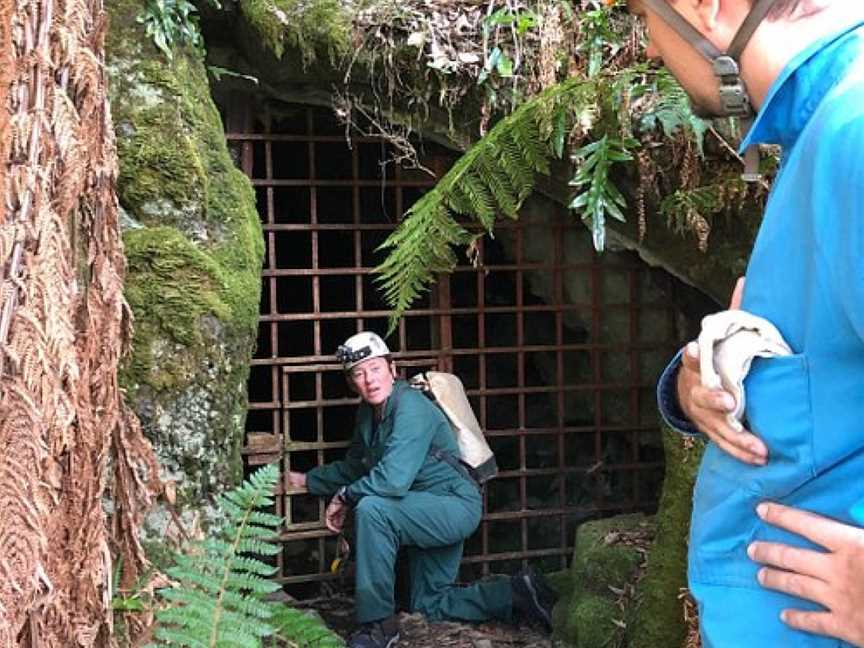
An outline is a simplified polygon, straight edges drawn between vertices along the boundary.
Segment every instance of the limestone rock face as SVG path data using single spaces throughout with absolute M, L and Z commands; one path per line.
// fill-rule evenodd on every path
M 204 507 L 211 496 L 236 482 L 241 473 L 240 453 L 246 409 L 246 381 L 256 334 L 263 242 L 250 181 L 233 165 L 224 137 L 220 116 L 211 98 L 206 71 L 199 52 L 177 49 L 172 62 L 157 50 L 137 19 L 143 5 L 135 0 L 110 2 L 110 24 L 107 49 L 111 99 L 120 163 L 118 190 L 121 205 L 125 248 L 129 264 L 125 293 L 135 315 L 133 354 L 126 361 L 121 380 L 163 467 L 163 478 L 177 481 L 178 504 Z

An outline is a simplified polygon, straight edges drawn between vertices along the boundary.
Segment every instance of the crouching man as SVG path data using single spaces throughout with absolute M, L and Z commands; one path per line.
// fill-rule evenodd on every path
M 305 473 L 289 472 L 289 482 L 296 487 L 307 487 L 310 493 L 331 498 L 324 516 L 329 530 L 340 532 L 349 509 L 354 510 L 356 570 L 355 577 L 356 617 L 360 627 L 349 643 L 349 648 L 391 648 L 397 644 L 399 633 L 394 601 L 395 566 L 398 549 L 405 548 L 410 562 L 410 610 L 423 613 L 429 620 L 502 621 L 539 621 L 551 630 L 551 610 L 556 598 L 553 591 L 530 569 L 511 577 L 479 582 L 469 586 L 454 585 L 465 541 L 476 529 L 482 516 L 482 500 L 479 487 L 457 461 L 442 460 L 442 453 L 458 459 L 459 451 L 446 417 L 430 400 L 398 378 L 386 343 L 375 333 L 363 332 L 352 336 L 336 351 L 351 389 L 361 397 L 352 443 L 344 460 L 329 463 Z

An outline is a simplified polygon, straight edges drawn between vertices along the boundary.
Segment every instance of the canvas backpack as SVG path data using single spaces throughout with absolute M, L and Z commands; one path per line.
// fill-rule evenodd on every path
M 422 392 L 439 407 L 449 421 L 460 452 L 459 463 L 478 484 L 483 484 L 497 474 L 498 469 L 494 454 L 488 444 L 478 421 L 472 409 L 461 380 L 454 374 L 435 371 L 427 371 L 413 376 L 409 382 L 411 387 Z M 438 457 L 446 461 L 446 457 Z

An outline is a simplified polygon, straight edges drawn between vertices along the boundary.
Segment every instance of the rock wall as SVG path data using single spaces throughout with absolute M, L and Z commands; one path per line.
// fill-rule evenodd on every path
M 120 163 L 118 189 L 129 269 L 124 291 L 135 316 L 134 350 L 124 367 L 120 378 L 149 438 L 154 444 L 166 479 L 177 481 L 178 504 L 202 507 L 212 495 L 236 483 L 241 474 L 240 454 L 246 409 L 246 381 L 256 334 L 263 241 L 250 182 L 233 164 L 226 145 L 220 116 L 211 98 L 206 70 L 200 52 L 178 49 L 172 62 L 157 50 L 137 19 L 143 5 L 135 0 L 110 2 L 110 26 L 107 46 L 110 92 Z

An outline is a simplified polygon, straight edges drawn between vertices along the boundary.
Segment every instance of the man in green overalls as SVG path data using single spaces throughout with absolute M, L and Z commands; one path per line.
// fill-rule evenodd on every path
M 395 563 L 398 550 L 403 547 L 408 553 L 410 568 L 410 607 L 433 621 L 448 620 L 482 621 L 491 619 L 539 621 L 551 629 L 551 611 L 556 596 L 535 572 L 526 570 L 516 575 L 463 586 L 454 585 L 465 541 L 479 525 L 482 513 L 482 499 L 478 486 L 456 461 L 441 459 L 443 453 L 457 459 L 460 453 L 446 416 L 427 398 L 397 378 L 386 343 L 375 333 L 363 332 L 349 338 L 337 351 L 337 358 L 343 365 L 349 385 L 362 399 L 352 442 L 345 459 L 321 466 L 306 473 L 289 472 L 289 484 L 298 487 L 306 486 L 312 494 L 331 498 L 324 517 L 328 529 L 339 533 L 349 510 L 354 509 L 356 553 L 356 617 L 361 626 L 349 644 L 350 648 L 393 648 L 399 639 L 394 600 Z

